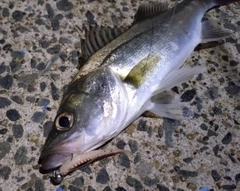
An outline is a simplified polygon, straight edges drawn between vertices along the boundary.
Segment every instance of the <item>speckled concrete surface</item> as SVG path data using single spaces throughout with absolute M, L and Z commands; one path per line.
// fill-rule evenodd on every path
M 57 0 L 53 1 L 33 0 L 12 1 L 2 0 L 0 4 L 0 112 L 0 190 L 88 190 L 122 190 L 158 190 L 162 191 L 173 190 L 181 191 L 186 190 L 196 191 L 205 188 L 212 190 L 240 190 L 240 66 L 240 4 L 236 3 L 213 10 L 206 15 L 212 17 L 225 26 L 236 32 L 222 43 L 213 43 L 201 47 L 191 55 L 186 64 L 206 64 L 207 72 L 199 75 L 192 80 L 172 89 L 178 93 L 189 108 L 196 113 L 195 118 L 181 121 L 170 120 L 165 118 L 153 119 L 142 117 L 137 120 L 116 138 L 106 145 L 106 147 L 114 145 L 125 150 L 122 154 L 104 159 L 75 172 L 65 178 L 60 187 L 52 185 L 47 176 L 39 173 L 37 164 L 41 148 L 49 131 L 61 98 L 63 90 L 77 72 L 80 38 L 83 34 L 82 23 L 97 23 L 111 26 L 115 25 L 126 26 L 130 24 L 138 5 L 145 1 L 132 1 L 118 0 L 114 1 L 74 0 Z

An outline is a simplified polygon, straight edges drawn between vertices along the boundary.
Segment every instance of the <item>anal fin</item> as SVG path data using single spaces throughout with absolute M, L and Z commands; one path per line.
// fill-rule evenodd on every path
M 216 23 L 216 22 L 211 20 L 207 20 L 202 22 L 202 32 L 201 36 L 202 40 L 202 43 L 206 43 L 207 42 L 220 40 L 228 37 L 232 34 L 230 30 L 225 29 Z

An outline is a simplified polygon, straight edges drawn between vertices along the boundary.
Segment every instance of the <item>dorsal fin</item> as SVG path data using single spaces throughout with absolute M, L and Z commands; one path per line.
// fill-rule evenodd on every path
M 112 27 L 93 25 L 95 26 L 89 26 L 89 30 L 86 26 L 84 27 L 85 33 L 85 39 L 81 39 L 81 54 L 80 61 L 84 63 L 85 62 L 97 51 L 119 36 L 128 30 L 132 25 L 128 27 L 122 27 L 120 28 L 116 27 L 112 28 Z M 136 14 L 135 15 L 133 24 L 136 24 L 135 23 L 154 16 L 167 10 L 168 8 L 168 4 L 166 3 L 152 3 L 150 4 L 140 5 Z
M 140 5 L 134 17 L 134 23 L 136 23 L 159 14 L 168 10 L 168 3 L 166 2 L 163 2 L 159 3 L 152 3 Z
M 89 26 L 89 28 L 88 30 L 85 26 L 85 39 L 82 39 L 81 42 L 81 61 L 86 62 L 91 55 L 92 55 L 97 51 L 113 40 L 125 32 L 129 29 L 129 27 L 121 28 L 113 27 L 115 28 L 99 26 L 95 25 L 96 26 Z

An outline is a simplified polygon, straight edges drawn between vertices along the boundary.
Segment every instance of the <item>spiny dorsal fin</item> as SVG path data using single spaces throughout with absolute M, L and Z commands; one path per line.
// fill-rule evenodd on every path
M 125 32 L 129 29 L 129 27 L 121 28 L 113 27 L 115 28 L 99 26 L 95 25 L 96 26 L 89 26 L 89 28 L 88 30 L 85 26 L 85 39 L 82 39 L 81 42 L 81 61 L 87 61 L 90 56 L 110 42 Z
M 134 23 L 136 23 L 159 14 L 168 10 L 168 3 L 166 2 L 162 2 L 160 3 L 152 3 L 148 4 L 140 5 L 137 12 L 136 13 L 134 17 Z
M 86 62 L 90 56 L 91 56 L 97 51 L 119 36 L 128 30 L 132 25 L 128 27 L 124 27 L 120 28 L 116 27 L 113 28 L 105 26 L 100 26 L 94 25 L 96 26 L 89 26 L 88 30 L 87 27 L 83 27 L 85 28 L 85 39 L 81 39 L 81 62 Z M 136 14 L 135 15 L 133 24 L 136 24 L 135 23 L 154 16 L 167 10 L 168 8 L 168 4 L 166 3 L 150 3 L 152 4 L 140 5 Z

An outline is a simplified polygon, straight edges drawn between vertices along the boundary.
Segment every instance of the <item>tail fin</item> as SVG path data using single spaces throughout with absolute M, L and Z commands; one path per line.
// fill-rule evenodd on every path
M 221 6 L 224 5 L 233 3 L 238 2 L 240 2 L 240 0 L 196 0 L 200 3 L 198 4 L 205 4 L 206 7 L 204 8 L 208 9 L 206 11 L 215 7 Z M 193 1 L 195 0 L 191 0 Z
M 215 6 L 219 6 L 232 3 L 236 2 L 240 2 L 240 0 L 213 0 L 213 1 L 215 4 Z

